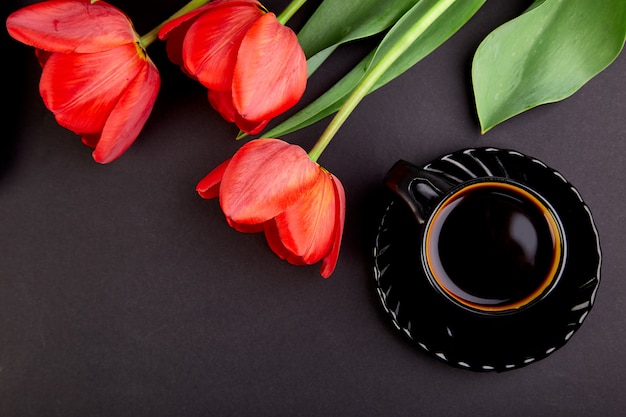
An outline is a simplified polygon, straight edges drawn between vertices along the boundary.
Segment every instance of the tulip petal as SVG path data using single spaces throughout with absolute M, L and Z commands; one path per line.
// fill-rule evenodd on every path
M 196 190 L 202 198 L 207 199 L 215 198 L 219 196 L 220 184 L 222 180 L 224 173 L 230 162 L 230 158 L 220 164 L 202 179 L 196 186 Z M 251 233 L 261 232 L 264 228 L 264 224 L 255 224 L 251 225 L 247 224 L 240 224 L 233 221 L 227 217 L 226 220 L 231 227 L 240 232 Z
M 229 91 L 224 92 L 220 91 L 208 90 L 208 100 L 211 105 L 221 116 L 225 121 L 236 123 L 237 127 L 248 134 L 253 135 L 261 132 L 268 124 L 271 120 L 255 121 L 249 121 L 244 119 L 239 115 L 234 107 L 231 92 Z
M 42 68 L 46 65 L 45 64 L 49 58 L 53 53 L 39 49 L 35 49 L 35 53 L 39 63 Z
M 185 13 L 183 15 L 169 21 L 164 24 L 159 31 L 158 36 L 160 40 L 169 40 L 173 30 L 177 29 L 184 23 L 189 22 L 198 15 L 203 13 L 208 9 L 213 9 L 223 5 L 242 4 L 251 4 L 262 8 L 262 6 L 257 0 L 214 0 L 193 10 Z
M 224 92 L 220 91 L 208 90 L 208 99 L 210 104 L 222 117 L 224 119 L 229 122 L 235 122 L 237 118 L 236 111 L 232 103 L 232 97 L 230 91 Z
M 333 182 L 328 174 L 320 169 L 317 182 L 303 197 L 274 219 L 282 244 L 291 255 L 286 260 L 297 259 L 297 263 L 313 264 L 319 261 L 330 252 L 333 245 L 336 217 L 336 197 Z
M 261 121 L 270 119 L 282 113 L 297 103 L 305 91 L 307 79 L 307 68 L 305 56 L 294 32 L 279 22 L 273 13 L 267 13 L 255 21 L 248 31 L 239 48 L 239 53 L 235 67 L 232 89 L 233 101 L 238 113 L 245 119 L 251 121 Z
M 300 266 L 309 265 L 301 258 L 303 257 L 296 256 L 287 248 L 285 246 L 281 239 L 278 227 L 275 221 L 272 220 L 265 223 L 265 227 L 264 230 L 267 243 L 270 248 L 279 258 L 288 262 L 293 265 Z
M 123 12 L 111 5 L 102 1 L 92 2 L 88 0 L 53 0 L 36 3 L 18 10 L 9 16 L 6 22 L 7 28 L 11 36 L 21 42 L 50 52 L 71 53 L 92 53 L 115 48 L 121 45 L 136 42 L 136 35 L 128 18 Z
M 99 133 L 77 133 L 81 135 L 81 139 L 83 143 L 84 144 L 92 148 L 95 148 L 101 136 L 101 132 L 97 132 Z
M 235 112 L 237 111 L 233 110 L 235 113 L 235 120 L 234 121 L 239 129 L 245 132 L 250 135 L 254 135 L 260 133 L 269 123 L 272 120 L 270 119 L 259 121 L 250 121 L 243 118 Z
M 182 49 L 185 36 L 188 29 L 193 23 L 193 20 L 186 20 L 167 34 L 166 51 L 168 58 L 171 62 L 181 67 L 181 71 L 191 78 L 196 78 L 188 72 L 184 65 Z
M 233 219 L 226 218 L 228 224 L 238 232 L 247 233 L 256 233 L 264 231 L 264 223 L 254 224 L 238 223 L 232 220 Z
M 203 178 L 196 186 L 196 190 L 202 198 L 206 199 L 210 199 L 218 197 L 219 193 L 219 187 L 223 177 L 225 171 L 227 167 L 230 162 L 230 159 L 228 159 L 219 165 Z
M 250 26 L 264 14 L 261 10 L 251 2 L 229 4 L 228 7 L 215 7 L 198 16 L 187 32 L 183 45 L 183 57 L 187 70 L 209 89 L 221 91 L 230 91 L 232 83 L 232 77 L 239 47 Z
M 124 153 L 137 137 L 145 124 L 153 108 L 160 86 L 160 76 L 158 70 L 150 60 L 146 60 L 142 70 L 134 79 L 120 97 L 104 127 L 101 137 L 93 153 L 94 161 L 101 163 L 108 163 L 114 160 Z
M 178 17 L 167 22 L 163 25 L 159 31 L 158 36 L 160 40 L 171 40 L 172 32 L 181 29 L 187 30 L 189 25 L 183 25 L 193 23 L 193 19 L 197 16 L 202 13 L 208 8 L 213 8 L 215 1 L 206 4 L 196 9 L 186 13 Z
M 320 167 L 311 160 L 302 148 L 277 139 L 257 139 L 244 144 L 234 155 L 224 174 L 220 188 L 220 204 L 225 215 L 236 223 L 254 224 L 263 223 L 278 215 L 300 199 L 316 182 Z
M 53 112 L 59 124 L 75 132 L 94 133 L 102 130 L 112 110 L 116 106 L 120 96 L 128 87 L 130 80 L 133 80 L 146 64 L 145 60 L 137 55 L 137 49 L 134 44 L 127 44 L 112 50 L 91 54 L 52 54 L 45 63 L 40 82 L 40 93 L 47 108 Z
M 331 174 L 331 178 L 334 186 L 336 208 L 335 212 L 336 218 L 335 222 L 334 239 L 331 250 L 323 259 L 320 272 L 323 278 L 327 278 L 332 274 L 336 266 L 338 259 L 342 238 L 345 219 L 345 210 L 346 204 L 345 191 L 339 179 Z

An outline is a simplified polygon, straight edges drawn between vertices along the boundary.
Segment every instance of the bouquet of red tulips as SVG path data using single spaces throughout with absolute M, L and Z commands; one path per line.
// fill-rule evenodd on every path
M 321 262 L 321 276 L 330 277 L 337 263 L 344 224 L 345 194 L 340 180 L 316 162 L 347 118 L 365 96 L 396 78 L 451 37 L 479 10 L 486 0 L 390 0 L 382 4 L 374 0 L 323 0 L 296 34 L 287 23 L 307 0 L 294 0 L 277 15 L 255 0 L 192 0 L 150 32 L 139 36 L 125 12 L 101 0 L 47 0 L 16 10 L 5 23 L 11 37 L 34 48 L 42 70 L 39 94 L 60 125 L 79 135 L 83 143 L 93 148 L 94 161 L 105 164 L 118 159 L 138 137 L 152 110 L 160 85 L 160 73 L 146 51 L 151 44 L 164 43 L 170 61 L 207 90 L 209 104 L 228 122 L 237 125 L 239 139 L 259 135 L 243 144 L 237 152 L 199 181 L 196 190 L 204 199 L 217 198 L 230 226 L 241 232 L 263 232 L 272 251 L 293 265 L 309 265 Z M 537 0 L 523 14 L 492 31 L 477 48 L 471 68 L 476 109 L 482 133 L 532 107 L 566 98 L 606 67 L 621 53 L 626 35 L 626 3 L 622 0 Z M 309 78 L 340 45 L 377 35 L 381 39 L 374 49 L 329 90 L 267 131 L 271 120 L 293 108 L 303 96 Z M 278 138 L 318 122 L 330 115 L 334 116 L 310 152 Z

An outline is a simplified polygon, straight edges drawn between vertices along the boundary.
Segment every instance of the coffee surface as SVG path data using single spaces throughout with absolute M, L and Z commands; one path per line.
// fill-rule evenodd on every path
M 513 187 L 486 184 L 478 187 L 462 190 L 447 201 L 438 211 L 429 228 L 427 243 L 427 257 L 436 281 L 451 295 L 462 302 L 482 306 L 503 306 L 521 302 L 525 303 L 536 296 L 538 291 L 547 286 L 554 273 L 558 240 L 550 216 L 545 207 Z

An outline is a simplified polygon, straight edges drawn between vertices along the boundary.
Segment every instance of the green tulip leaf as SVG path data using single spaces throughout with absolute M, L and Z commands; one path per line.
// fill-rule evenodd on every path
M 536 106 L 561 100 L 571 95 L 614 61 L 622 49 L 626 35 L 626 0 L 538 0 L 523 14 L 499 27 L 486 37 L 476 50 L 472 65 L 472 79 L 477 112 L 483 134 L 505 120 Z
M 377 48 L 368 55 L 336 84 L 311 103 L 266 133 L 265 137 L 278 137 L 298 130 L 315 123 L 338 111 L 361 80 L 376 63 L 392 48 L 396 47 L 397 42 L 413 23 L 422 18 L 429 8 L 438 1 L 434 0 L 421 0 L 416 4 L 390 29 Z M 457 0 L 439 17 L 430 26 L 386 72 L 371 89 L 370 93 L 391 81 L 406 71 L 442 44 L 461 28 L 476 12 L 483 5 L 486 0 Z
M 365 0 L 357 2 L 342 0 L 324 0 L 306 22 L 298 34 L 298 40 L 307 57 L 308 74 L 310 77 L 332 53 L 341 45 L 348 42 L 376 35 L 388 29 L 411 7 L 420 0 L 389 0 L 387 6 L 381 9 L 379 0 Z
M 310 58 L 322 51 L 350 41 L 375 35 L 389 28 L 409 9 L 420 0 L 387 0 L 382 7 L 380 0 L 363 0 L 357 1 L 335 0 L 324 0 L 306 22 L 298 34 L 298 39 L 307 57 Z

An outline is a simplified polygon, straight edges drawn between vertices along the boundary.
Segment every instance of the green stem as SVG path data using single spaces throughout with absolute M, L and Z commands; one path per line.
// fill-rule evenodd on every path
M 288 6 L 277 16 L 277 20 L 282 24 L 285 25 L 290 18 L 305 4 L 307 0 L 292 0 Z
M 184 6 L 166 20 L 151 30 L 151 31 L 140 37 L 140 43 L 145 50 L 150 44 L 151 44 L 158 39 L 158 34 L 160 30 L 166 23 L 198 8 L 202 6 L 211 1 L 212 0 L 192 0 Z
M 440 0 L 435 3 L 424 15 L 411 26 L 397 42 L 368 72 L 353 91 L 334 117 L 329 124 L 309 153 L 309 157 L 316 162 L 337 132 L 360 102 L 367 95 L 378 80 L 409 47 L 457 0 Z

